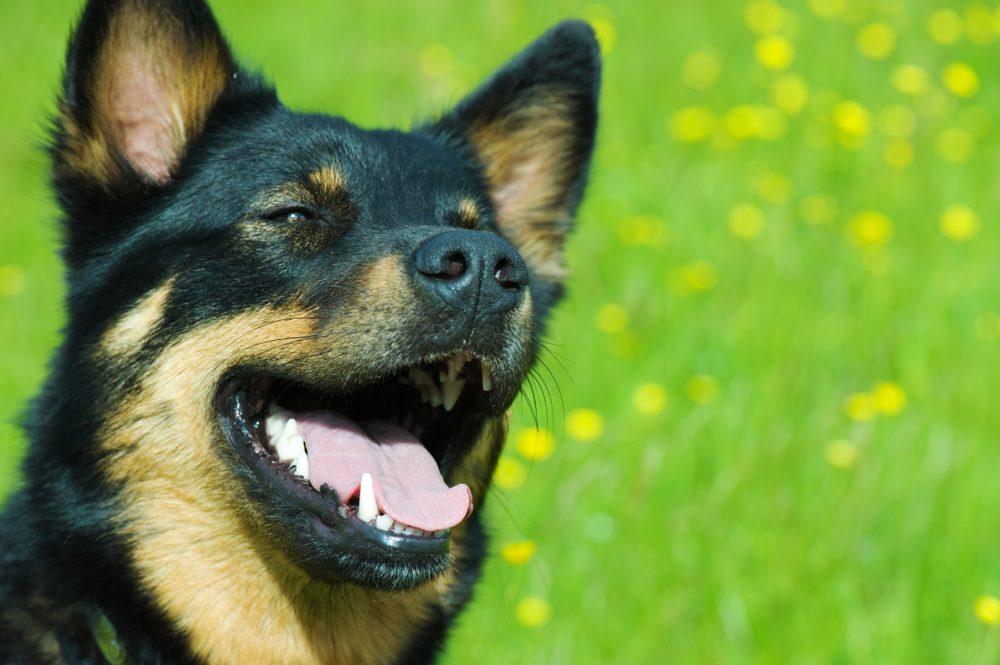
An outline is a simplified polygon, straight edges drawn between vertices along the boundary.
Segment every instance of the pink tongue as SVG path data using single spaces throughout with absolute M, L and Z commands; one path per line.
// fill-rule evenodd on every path
M 442 477 L 436 462 L 419 440 L 406 430 L 388 423 L 376 421 L 357 423 L 331 411 L 294 414 L 307 445 L 310 483 L 317 490 L 325 484 L 331 487 L 345 503 L 358 494 L 362 475 L 368 473 L 372 475 L 376 499 L 379 509 L 401 524 L 428 531 L 452 528 L 472 513 L 471 491 L 463 483 L 449 489 Z

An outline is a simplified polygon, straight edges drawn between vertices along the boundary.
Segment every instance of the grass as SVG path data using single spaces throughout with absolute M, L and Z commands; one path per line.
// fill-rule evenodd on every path
M 386 10 L 375 4 L 321 3 L 293 10 L 262 2 L 214 2 L 238 54 L 264 67 L 292 108 L 331 110 L 370 125 L 404 125 L 443 109 L 537 33 L 563 16 L 585 16 L 599 27 L 607 51 L 601 134 L 592 182 L 569 253 L 574 273 L 569 296 L 556 314 L 537 379 L 515 410 L 515 432 L 487 510 L 496 549 L 474 603 L 449 644 L 449 663 L 1000 663 L 1000 529 L 997 524 L 1000 417 L 995 386 L 1000 356 L 1000 198 L 997 193 L 1000 11 L 995 4 L 830 0 L 776 4 L 634 2 L 603 6 L 554 1 L 536 9 L 521 2 L 466 3 L 437 0 Z M 61 54 L 75 0 L 0 7 L 0 61 L 7 93 L 0 98 L 0 201 L 0 494 L 13 488 L 24 441 L 13 422 L 38 385 L 62 322 L 56 224 L 38 143 L 58 78 Z M 535 425 L 551 434 L 552 449 L 531 444 Z

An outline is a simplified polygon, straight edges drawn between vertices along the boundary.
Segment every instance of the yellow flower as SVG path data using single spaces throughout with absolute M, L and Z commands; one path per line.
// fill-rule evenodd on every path
M 665 408 L 668 398 L 666 390 L 660 384 L 649 382 L 638 385 L 633 394 L 633 403 L 636 409 L 641 413 L 647 415 L 654 415 L 661 412 Z
M 891 75 L 891 83 L 894 88 L 901 93 L 916 96 L 924 94 L 928 91 L 930 78 L 925 69 L 916 65 L 908 64 L 903 64 L 894 68 Z
M 983 46 L 990 44 L 995 40 L 996 36 L 993 31 L 993 13 L 985 3 L 979 3 L 966 6 L 964 14 L 964 25 L 965 33 L 970 42 Z
M 614 16 L 612 11 L 604 5 L 595 4 L 589 6 L 584 12 L 584 16 L 593 29 L 599 44 L 602 55 L 606 55 L 614 49 L 617 41 L 617 32 L 613 20 Z
M 802 77 L 795 74 L 785 74 L 775 80 L 770 89 L 770 97 L 773 104 L 780 110 L 789 115 L 796 115 L 803 110 L 809 99 L 809 93 L 807 85 Z
M 903 388 L 899 384 L 892 382 L 881 382 L 874 387 L 872 394 L 872 398 L 873 404 L 876 410 L 883 415 L 894 416 L 902 412 L 905 408 L 908 400 L 907 395 Z
M 828 196 L 818 195 L 814 195 L 803 198 L 799 205 L 799 213 L 803 220 L 808 224 L 815 225 L 832 222 L 837 213 L 837 205 L 835 200 Z
M 885 135 L 895 138 L 905 138 L 911 136 L 914 132 L 917 126 L 917 119 L 916 115 L 909 107 L 900 105 L 893 105 L 882 110 L 879 115 L 879 122 L 880 128 Z
M 825 457 L 828 463 L 832 466 L 839 469 L 846 470 L 856 466 L 859 455 L 858 448 L 856 444 L 848 440 L 842 439 L 838 439 L 827 445 L 825 452 Z
M 893 226 L 890 218 L 881 212 L 866 210 L 856 214 L 848 221 L 849 233 L 856 244 L 862 247 L 876 247 L 884 245 L 893 237 Z
M 895 47 L 897 38 L 894 30 L 886 24 L 876 22 L 865 26 L 857 33 L 857 45 L 862 54 L 873 60 L 881 60 L 886 58 Z
M 833 108 L 833 119 L 837 132 L 838 139 L 842 145 L 849 148 L 856 149 L 862 146 L 867 140 L 870 130 L 870 113 L 865 107 L 854 101 L 845 100 L 837 103 Z
M 630 246 L 646 246 L 654 248 L 661 248 L 666 245 L 670 235 L 666 223 L 660 218 L 654 215 L 642 214 L 640 215 L 627 215 L 620 220 L 618 226 L 618 237 L 623 244 Z
M 808 4 L 811 10 L 818 16 L 825 19 L 833 19 L 843 14 L 847 6 L 847 0 L 809 0 Z
M 603 417 L 596 411 L 591 409 L 581 408 L 572 411 L 567 415 L 566 424 L 566 432 L 572 438 L 581 441 L 592 441 L 598 439 L 604 431 L 604 422 Z
M 23 289 L 26 281 L 24 271 L 16 265 L 0 265 L 0 297 L 10 297 L 20 293 Z
M 707 404 L 713 402 L 717 397 L 719 391 L 718 382 L 714 377 L 708 375 L 700 374 L 692 377 L 688 380 L 685 390 L 688 397 L 691 401 L 697 404 Z
M 746 203 L 736 205 L 731 210 L 728 217 L 728 223 L 730 231 L 735 235 L 744 239 L 752 239 L 757 237 L 761 233 L 764 223 L 763 213 L 757 207 L 752 204 Z
M 974 603 L 974 612 L 978 620 L 989 626 L 995 626 L 1000 625 L 1000 599 L 989 595 L 982 595 L 977 597 Z
M 884 151 L 884 156 L 886 163 L 894 169 L 901 170 L 907 167 L 912 162 L 914 154 L 913 146 L 910 142 L 903 139 L 894 139 L 887 144 Z
M 704 107 L 689 107 L 677 111 L 670 117 L 669 129 L 672 136 L 680 142 L 689 143 L 703 141 L 711 135 L 716 125 L 716 120 L 712 111 Z
M 520 600 L 516 608 L 516 617 L 519 623 L 527 627 L 534 628 L 543 626 L 547 624 L 551 617 L 551 606 L 547 601 L 539 597 L 529 596 Z
M 785 12 L 782 7 L 772 0 L 753 0 L 747 5 L 744 15 L 747 26 L 754 32 L 760 34 L 766 34 L 775 32 L 780 29 L 785 20 Z
M 872 395 L 865 393 L 853 393 L 845 401 L 844 408 L 846 415 L 851 419 L 856 421 L 865 422 L 873 420 L 877 414 L 877 410 Z
M 626 329 L 628 322 L 628 314 L 624 307 L 618 304 L 612 303 L 603 304 L 598 310 L 597 315 L 597 326 L 603 332 L 609 334 L 617 334 L 622 332 Z
M 721 72 L 721 64 L 719 56 L 714 51 L 702 50 L 690 55 L 683 63 L 681 72 L 683 81 L 690 87 L 696 90 L 706 90 L 712 87 L 717 81 Z
M 976 72 L 967 63 L 957 62 L 948 65 L 943 72 L 942 77 L 942 81 L 945 87 L 956 96 L 962 98 L 971 98 L 978 92 L 980 85 L 979 78 Z
M 969 240 L 977 234 L 979 229 L 979 219 L 977 214 L 968 206 L 956 204 L 948 207 L 943 213 L 940 219 L 940 229 L 945 236 L 952 240 L 961 241 Z
M 513 565 L 522 565 L 528 562 L 533 556 L 537 549 L 536 542 L 529 540 L 505 543 L 501 549 L 501 556 L 507 562 Z
M 521 488 L 527 480 L 527 472 L 524 466 L 520 461 L 503 455 L 499 460 L 493 476 L 493 480 L 494 484 L 503 489 L 513 490 Z
M 949 162 L 956 163 L 966 162 L 971 156 L 975 147 L 972 135 L 967 130 L 956 128 L 951 128 L 943 131 L 939 135 L 936 142 L 936 147 L 942 158 Z
M 534 428 L 528 428 L 519 432 L 515 440 L 515 450 L 528 460 L 537 461 L 541 461 L 550 457 L 555 447 L 555 441 L 553 435 L 548 431 L 544 429 Z
M 711 290 L 717 284 L 717 272 L 714 266 L 710 263 L 702 261 L 697 261 L 682 267 L 673 274 L 671 282 L 674 291 L 682 295 L 700 293 Z
M 795 49 L 791 42 L 785 38 L 777 35 L 769 35 L 758 40 L 755 46 L 755 56 L 759 63 L 767 69 L 778 70 L 787 69 L 795 59 Z
M 957 12 L 951 9 L 940 9 L 932 13 L 929 18 L 927 24 L 928 33 L 932 40 L 940 44 L 947 45 L 956 43 L 962 36 L 963 25 L 961 17 Z
M 734 106 L 723 118 L 723 126 L 729 134 L 738 139 L 759 138 L 770 140 L 775 140 L 781 137 L 787 131 L 787 122 L 783 115 L 775 109 L 767 106 L 743 105 Z

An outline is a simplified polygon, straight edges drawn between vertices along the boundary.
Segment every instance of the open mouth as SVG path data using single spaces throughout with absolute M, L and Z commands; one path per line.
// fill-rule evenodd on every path
M 448 474 L 477 439 L 485 420 L 496 412 L 490 363 L 464 349 L 412 365 L 339 394 L 330 394 L 312 385 L 276 375 L 256 373 L 234 377 L 224 382 L 219 407 L 222 426 L 239 457 L 271 493 L 317 517 L 326 528 L 364 542 L 367 547 L 392 554 L 446 554 L 450 532 L 473 512 L 471 492 L 465 484 L 448 485 Z

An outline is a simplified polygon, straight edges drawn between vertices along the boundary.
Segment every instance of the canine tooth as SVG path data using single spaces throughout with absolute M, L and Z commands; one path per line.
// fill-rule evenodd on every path
M 291 462 L 304 452 L 305 448 L 305 442 L 300 433 L 297 422 L 294 418 L 290 418 L 286 423 L 284 428 L 280 436 L 274 443 L 275 452 L 279 460 L 283 462 Z
M 451 411 L 457 402 L 463 390 L 466 383 L 464 379 L 459 379 L 443 384 L 443 405 L 446 411 Z
M 309 481 L 309 473 L 308 456 L 304 451 L 296 457 L 292 467 L 293 474 L 305 480 Z
M 394 522 L 393 518 L 386 514 L 379 514 L 375 520 L 375 527 L 383 531 L 389 531 Z
M 487 361 L 481 359 L 482 379 L 482 391 L 487 392 L 492 391 L 491 369 Z
M 437 386 L 432 384 L 432 385 L 427 386 L 429 401 L 432 407 L 437 407 L 442 405 L 444 400 L 441 391 Z
M 370 474 L 366 473 L 362 475 L 360 487 L 359 503 L 357 511 L 358 518 L 362 521 L 368 522 L 376 518 L 379 513 L 374 494 L 373 480 Z

